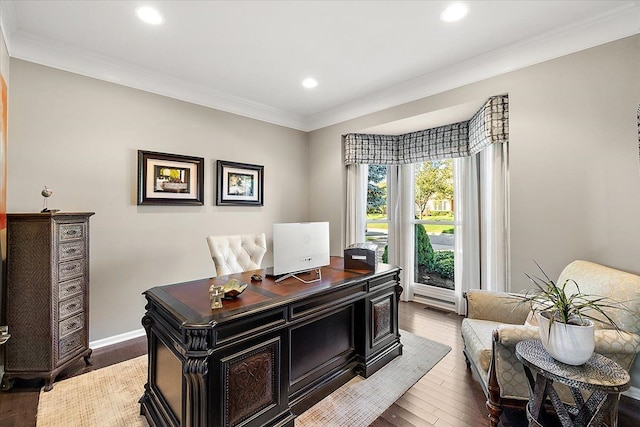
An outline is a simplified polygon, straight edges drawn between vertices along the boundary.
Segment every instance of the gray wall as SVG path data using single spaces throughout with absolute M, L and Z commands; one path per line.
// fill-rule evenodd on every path
M 11 69 L 9 170 L 7 204 L 8 212 L 36 212 L 42 209 L 41 190 L 45 184 L 54 192 L 48 203 L 50 209 L 56 208 L 65 211 L 92 211 L 96 213 L 91 219 L 91 263 L 90 340 L 97 340 L 140 329 L 145 303 L 141 293 L 150 287 L 212 276 L 214 268 L 205 239 L 206 235 L 251 232 L 266 232 L 271 246 L 272 223 L 308 220 L 308 134 L 297 131 L 19 60 L 11 59 Z M 137 149 L 203 157 L 205 161 L 205 203 L 203 207 L 136 206 Z M 215 207 L 215 163 L 217 159 L 264 165 L 264 207 Z M 266 266 L 273 264 L 270 251 L 262 263 Z
M 315 197 L 310 200 L 311 215 L 331 219 L 332 224 L 344 224 L 345 186 L 341 135 L 381 124 L 488 98 L 493 95 L 508 93 L 510 100 L 510 203 L 511 284 L 513 291 L 530 287 L 523 273 L 535 271 L 535 259 L 551 277 L 556 277 L 567 263 L 575 259 L 585 259 L 640 274 L 640 168 L 637 133 L 636 112 L 640 98 L 640 36 L 634 36 L 396 107 L 312 132 L 310 142 L 311 158 L 315 160 L 310 164 L 311 192 Z M 339 251 L 343 241 L 341 228 L 333 225 L 331 239 L 333 251 Z M 329 187 L 336 191 L 322 191 Z
M 341 135 L 377 125 L 466 103 L 504 93 L 509 93 L 510 105 L 510 286 L 515 291 L 531 287 L 523 274 L 536 272 L 533 260 L 537 261 L 551 277 L 557 277 L 564 266 L 574 259 L 584 259 L 640 274 L 640 169 L 636 113 L 640 99 L 640 37 L 638 35 L 506 74 L 390 109 L 319 130 L 311 133 L 311 193 L 317 196 L 309 200 L 312 216 L 331 218 L 333 225 L 331 239 L 333 251 L 339 250 L 343 233 L 335 224 L 344 224 L 345 177 L 342 156 Z M 634 388 L 640 387 L 640 359 L 636 359 L 632 372 Z M 321 191 L 329 187 L 336 191 Z

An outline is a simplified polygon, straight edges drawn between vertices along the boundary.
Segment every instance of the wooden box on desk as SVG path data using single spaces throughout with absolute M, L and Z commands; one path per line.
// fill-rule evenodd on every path
M 367 270 L 375 271 L 376 265 L 376 255 L 377 245 L 370 243 L 356 243 L 358 244 L 353 244 L 344 249 L 344 269 Z

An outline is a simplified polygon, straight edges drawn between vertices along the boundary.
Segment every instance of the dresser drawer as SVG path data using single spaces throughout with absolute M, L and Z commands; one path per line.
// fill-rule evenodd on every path
M 84 277 L 73 279 L 68 281 L 59 283 L 58 293 L 60 301 L 68 297 L 83 291 Z
M 61 243 L 66 241 L 80 239 L 85 237 L 85 223 L 72 223 L 70 224 L 60 224 L 58 234 L 58 241 Z
M 59 319 L 63 319 L 73 314 L 83 311 L 83 295 L 81 294 L 67 300 L 59 302 L 59 309 L 58 313 Z
M 85 247 L 84 240 L 70 242 L 59 245 L 58 256 L 58 261 L 62 262 L 63 261 L 80 258 L 84 258 L 85 252 Z
M 58 345 L 58 360 L 61 360 L 75 351 L 84 348 L 84 336 L 83 331 L 78 331 L 64 338 L 59 340 Z
M 84 325 L 84 313 L 79 314 L 65 320 L 59 322 L 59 338 L 63 338 L 71 333 L 82 329 Z
M 76 277 L 84 274 L 84 267 L 85 263 L 84 259 L 75 260 L 59 263 L 58 268 L 58 281 L 62 281 Z

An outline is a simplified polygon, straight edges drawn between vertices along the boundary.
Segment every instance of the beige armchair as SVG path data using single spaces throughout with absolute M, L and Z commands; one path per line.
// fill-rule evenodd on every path
M 218 276 L 247 271 L 260 269 L 262 260 L 267 251 L 266 238 L 264 233 L 258 234 L 233 235 L 225 236 L 209 236 L 206 238 L 216 270 Z
M 525 304 L 517 306 L 518 299 L 512 294 L 475 290 L 466 292 L 468 315 L 463 321 L 461 331 L 464 343 L 464 353 L 467 364 L 477 376 L 487 397 L 488 416 L 492 427 L 497 427 L 503 408 L 523 408 L 529 397 L 528 383 L 521 364 L 515 356 L 515 347 L 518 342 L 528 339 L 539 339 L 538 326 L 530 324 L 529 307 Z M 556 282 L 560 284 L 569 279 L 575 280 L 583 293 L 606 296 L 618 301 L 624 301 L 631 312 L 613 310 L 608 313 L 624 331 L 619 333 L 611 329 L 596 329 L 596 352 L 614 360 L 628 371 L 640 349 L 640 276 L 585 261 L 574 261 L 563 270 Z

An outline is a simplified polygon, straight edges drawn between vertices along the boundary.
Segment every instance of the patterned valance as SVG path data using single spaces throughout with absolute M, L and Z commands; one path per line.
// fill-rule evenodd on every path
M 491 144 L 499 142 L 504 143 L 508 142 L 509 129 L 508 124 L 508 95 L 491 97 L 483 106 L 470 120 L 462 122 L 401 135 L 351 134 L 345 135 L 345 164 L 405 164 L 426 161 L 462 157 L 475 154 Z

